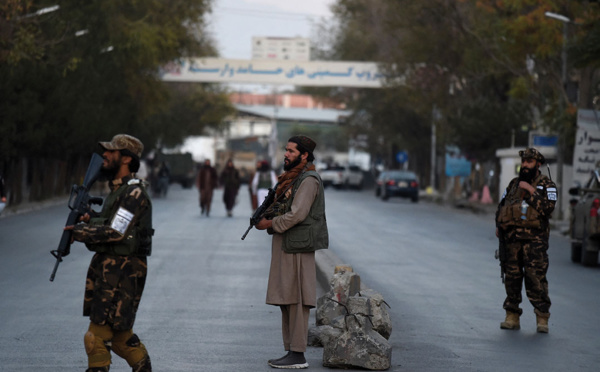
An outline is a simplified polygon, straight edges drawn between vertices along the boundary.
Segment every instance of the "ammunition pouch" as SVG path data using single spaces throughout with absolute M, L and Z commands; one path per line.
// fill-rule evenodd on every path
M 505 203 L 501 208 L 498 217 L 498 223 L 501 228 L 505 229 L 510 226 L 526 228 L 541 228 L 541 223 L 539 218 L 539 214 L 532 206 L 528 206 L 526 214 L 521 214 L 521 202 L 508 205 Z
M 154 233 L 154 229 L 145 229 L 137 227 L 133 227 L 129 235 L 119 242 L 112 243 L 86 244 L 88 249 L 95 252 L 121 256 L 150 256 L 152 251 L 152 237 Z

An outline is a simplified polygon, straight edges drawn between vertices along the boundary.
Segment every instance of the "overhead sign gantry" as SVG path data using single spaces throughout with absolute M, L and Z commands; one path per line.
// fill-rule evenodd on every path
M 305 86 L 322 86 L 373 88 L 381 88 L 383 84 L 383 76 L 374 62 L 348 62 L 314 61 L 266 60 L 245 60 L 210 58 L 183 58 L 164 67 L 161 71 L 161 80 L 169 82 L 204 82 L 227 83 L 274 84 Z

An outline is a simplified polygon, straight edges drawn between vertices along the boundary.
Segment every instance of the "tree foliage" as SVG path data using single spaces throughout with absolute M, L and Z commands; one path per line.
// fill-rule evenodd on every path
M 175 59 L 188 56 L 215 55 L 213 43 L 205 31 L 204 15 L 210 11 L 211 0 L 185 0 L 174 2 L 121 0 L 59 1 L 6 0 L 0 6 L 0 94 L 3 98 L 0 102 L 0 158 L 43 156 L 69 156 L 88 153 L 98 139 L 106 139 L 117 133 L 125 132 L 142 137 L 149 150 L 159 141 L 177 144 L 188 134 L 197 134 L 204 126 L 217 124 L 228 111 L 224 92 L 206 85 L 189 91 L 188 97 L 170 90 L 160 81 L 159 68 Z M 168 122 L 160 120 L 168 116 Z
M 205 16 L 211 9 L 212 0 L 147 1 L 127 0 L 54 1 L 48 0 L 3 0 L 0 4 L 0 171 L 7 175 L 12 203 L 19 203 L 28 188 L 29 199 L 40 199 L 67 191 L 73 179 L 85 169 L 86 158 L 98 148 L 98 140 L 108 140 L 118 133 L 127 133 L 139 137 L 149 151 L 158 144 L 173 146 L 182 142 L 187 135 L 200 134 L 206 126 L 218 126 L 222 119 L 232 111 L 224 90 L 208 85 L 197 85 L 175 90 L 160 80 L 161 67 L 179 58 L 216 55 L 213 42 L 206 32 Z M 26 166 L 26 174 L 21 173 Z
M 484 161 L 495 159 L 495 149 L 510 146 L 513 132 L 518 145 L 527 145 L 527 130 L 545 127 L 568 136 L 573 134 L 575 106 L 570 102 L 561 78 L 563 35 L 563 22 L 545 16 L 546 12 L 560 13 L 574 21 L 568 25 L 568 38 L 573 41 L 569 59 L 582 65 L 598 64 L 597 42 L 600 12 L 597 2 L 582 1 L 566 2 L 555 0 L 434 0 L 423 2 L 404 0 L 337 0 L 332 8 L 336 21 L 322 27 L 331 35 L 322 41 L 327 45 L 317 45 L 316 54 L 325 58 L 343 60 L 372 60 L 380 62 L 388 77 L 388 88 L 380 90 L 349 90 L 328 92 L 342 96 L 356 111 L 353 129 L 368 135 L 371 154 L 387 150 L 387 158 L 392 158 L 394 149 L 400 148 L 427 157 L 431 124 L 435 118 L 440 153 L 444 144 L 456 144 L 473 158 Z M 567 107 L 564 115 L 559 115 L 559 107 Z M 440 111 L 441 116 L 434 118 L 432 113 Z

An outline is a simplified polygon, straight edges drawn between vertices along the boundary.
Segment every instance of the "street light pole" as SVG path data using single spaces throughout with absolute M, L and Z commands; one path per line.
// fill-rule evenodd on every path
M 559 99 L 560 114 L 561 123 L 559 123 L 559 136 L 557 146 L 557 165 L 556 180 L 555 182 L 560 193 L 562 192 L 564 159 L 563 155 L 564 143 L 564 131 L 562 127 L 562 119 L 565 117 L 566 103 L 564 99 Z M 561 21 L 563 24 L 563 41 L 561 53 L 562 66 L 561 67 L 561 81 L 563 89 L 566 89 L 567 79 L 567 53 L 566 49 L 567 45 L 568 29 L 568 24 L 572 22 L 568 17 L 555 13 L 549 12 L 545 12 L 545 16 L 551 18 Z M 558 210 L 557 217 L 558 220 L 562 220 L 563 215 L 562 210 L 562 199 L 560 196 L 557 201 Z

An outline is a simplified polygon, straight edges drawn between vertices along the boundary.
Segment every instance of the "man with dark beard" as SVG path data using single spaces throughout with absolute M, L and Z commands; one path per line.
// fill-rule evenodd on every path
M 218 178 L 216 170 L 211 165 L 210 159 L 206 159 L 202 167 L 199 168 L 196 179 L 196 185 L 199 191 L 199 200 L 201 211 L 201 215 L 205 213 L 207 217 L 209 216 L 212 202 L 213 192 L 218 185 Z
M 147 256 L 151 255 L 152 227 L 152 204 L 142 181 L 134 177 L 134 173 L 139 169 L 144 144 L 136 138 L 125 134 L 118 134 L 109 142 L 100 142 L 103 152 L 104 161 L 102 167 L 103 173 L 109 181 L 110 193 L 104 202 L 100 213 L 86 214 L 81 219 L 83 223 L 64 228 L 73 230 L 73 239 L 85 243 L 87 248 L 95 253 L 91 261 L 87 275 L 84 298 L 84 316 L 90 316 L 90 326 L 84 337 L 85 350 L 88 356 L 88 372 L 108 372 L 111 364 L 111 351 L 126 360 L 134 372 L 148 372 L 152 370 L 149 355 L 144 345 L 132 330 L 146 280 L 147 272 Z
M 325 213 L 324 189 L 319 175 L 315 170 L 313 153 L 316 143 L 307 136 L 293 136 L 288 141 L 284 158 L 284 172 L 279 176 L 274 204 L 267 210 L 268 217 L 257 224 L 255 228 L 273 233 L 272 244 L 272 254 L 267 292 L 266 303 L 280 307 L 282 315 L 282 332 L 284 349 L 289 352 L 281 358 L 268 360 L 268 364 L 274 368 L 307 368 L 308 364 L 304 356 L 307 347 L 309 310 L 316 306 L 316 281 L 315 250 L 328 248 L 328 234 Z
M 511 180 L 501 199 L 496 214 L 496 236 L 502 239 L 506 250 L 505 259 L 502 263 L 505 273 L 505 288 L 507 295 L 503 305 L 506 312 L 506 319 L 501 324 L 501 329 L 520 330 L 520 317 L 522 310 L 519 306 L 522 300 L 522 286 L 524 281 L 527 295 L 536 315 L 537 332 L 548 333 L 549 310 L 551 303 L 548 293 L 548 284 L 546 276 L 549 263 L 548 259 L 549 219 L 554 209 L 558 195 L 556 185 L 547 177 L 540 172 L 539 168 L 545 161 L 544 156 L 532 147 L 518 152 L 521 159 L 521 168 L 518 177 Z

